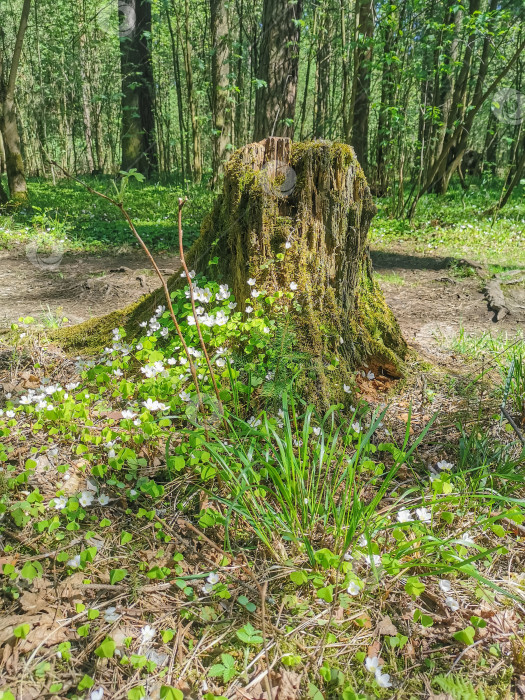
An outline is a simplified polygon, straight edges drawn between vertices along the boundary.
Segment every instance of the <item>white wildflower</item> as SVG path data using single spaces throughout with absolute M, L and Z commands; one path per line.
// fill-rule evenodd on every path
M 141 630 L 141 641 L 146 643 L 152 641 L 156 634 L 156 629 L 150 626 L 151 625 L 145 625 Z
M 475 543 L 471 536 L 469 532 L 465 532 L 460 538 L 458 538 L 459 543 L 464 546 L 467 547 L 473 546 Z
M 376 656 L 372 657 L 367 657 L 365 660 L 365 664 L 366 670 L 372 673 L 374 673 L 380 668 L 381 664 L 380 659 Z
M 371 559 L 370 555 L 366 555 L 365 558 L 365 562 L 370 566 L 372 565 L 372 561 L 375 567 L 377 567 L 381 565 L 381 556 L 379 555 L 373 554 Z
M 401 509 L 397 515 L 397 519 L 399 523 L 405 523 L 413 521 L 412 515 L 408 509 Z
M 432 515 L 430 511 L 425 507 L 421 507 L 421 508 L 416 509 L 416 514 L 419 520 L 424 523 L 430 523 L 432 518 Z
M 456 612 L 459 608 L 460 606 L 458 602 L 453 598 L 449 596 L 445 600 L 445 605 L 450 608 L 452 612 Z
M 358 595 L 361 591 L 361 589 L 358 584 L 354 581 L 350 581 L 350 583 L 347 589 L 347 593 L 353 596 L 354 596 Z
M 120 616 L 116 611 L 116 607 L 112 606 L 107 608 L 104 614 L 104 621 L 111 624 L 117 621 L 120 617 Z
M 90 506 L 92 503 L 94 496 L 93 492 L 89 491 L 83 491 L 79 499 L 79 502 L 81 506 L 86 507 Z
M 60 510 L 64 508 L 67 504 L 68 500 L 66 496 L 61 496 L 54 499 L 54 507 L 56 510 Z
M 384 688 L 388 688 L 392 686 L 392 684 L 390 681 L 390 675 L 386 673 L 385 674 L 381 673 L 380 669 L 376 669 L 375 676 L 377 682 L 380 687 Z

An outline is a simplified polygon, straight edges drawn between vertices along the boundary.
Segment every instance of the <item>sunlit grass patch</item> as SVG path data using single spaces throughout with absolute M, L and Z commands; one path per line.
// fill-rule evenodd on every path
M 376 272 L 375 277 L 376 280 L 381 283 L 385 283 L 402 286 L 405 284 L 405 280 L 399 273 L 393 272 L 390 273 Z

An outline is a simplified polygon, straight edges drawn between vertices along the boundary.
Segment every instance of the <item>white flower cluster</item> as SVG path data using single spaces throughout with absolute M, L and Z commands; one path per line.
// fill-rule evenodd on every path
M 147 331 L 148 337 L 154 335 L 154 333 L 160 330 L 162 336 L 166 336 L 168 333 L 168 328 L 162 328 L 158 320 L 162 315 L 166 309 L 166 307 L 161 305 L 157 307 L 154 314 L 148 321 L 144 321 L 139 324 L 141 327 L 149 329 Z
M 213 572 L 206 578 L 207 582 L 202 588 L 203 592 L 207 595 L 211 593 L 213 590 L 214 585 L 218 583 L 220 579 L 219 575 Z
M 148 378 L 152 378 L 160 374 L 167 377 L 167 373 L 166 369 L 161 361 L 157 361 L 152 364 L 148 365 L 141 368 L 141 372 Z
M 392 686 L 389 674 L 383 674 L 381 670 L 383 662 L 376 656 L 372 657 L 366 657 L 365 664 L 366 670 L 375 675 L 375 678 L 379 686 L 383 688 L 388 688 Z
M 163 411 L 167 409 L 167 405 L 156 400 L 151 400 L 153 399 L 149 398 L 144 402 L 141 403 L 147 410 L 152 411 Z
M 214 317 L 214 315 L 210 315 L 206 313 L 199 314 L 197 308 L 197 313 L 199 324 L 209 327 L 217 326 L 221 326 L 225 325 L 228 321 L 228 317 L 223 310 L 219 310 Z M 194 316 L 190 314 L 187 318 L 188 325 L 192 326 L 196 325 L 196 321 Z
M 206 304 L 210 302 L 212 297 L 212 292 L 208 287 L 204 288 L 201 288 L 196 285 L 192 285 L 193 296 L 195 301 Z M 191 296 L 190 289 L 186 287 L 185 294 L 186 298 L 190 300 Z
M 219 291 L 216 295 L 216 301 L 223 301 L 228 299 L 231 295 L 231 293 L 227 284 L 221 284 L 219 287 Z
M 452 591 L 452 587 L 451 582 L 445 579 L 442 579 L 438 581 L 440 589 L 446 596 L 445 601 L 445 605 L 450 608 L 451 612 L 456 612 L 460 606 L 458 602 L 450 595 L 446 595 Z
M 418 519 L 424 523 L 430 523 L 432 518 L 431 512 L 425 507 L 422 507 L 415 510 Z M 397 519 L 398 522 L 401 523 L 413 522 L 415 520 L 409 510 L 404 508 L 398 512 Z
M 52 384 L 47 386 L 41 385 L 38 391 L 34 389 L 29 389 L 26 395 L 22 396 L 19 401 L 21 406 L 34 404 L 38 410 L 53 410 L 55 406 L 51 403 L 48 403 L 48 398 L 64 390 L 59 384 Z M 9 418 L 15 415 L 13 411 L 7 411 L 6 414 Z M 67 399 L 68 395 L 65 391 L 62 398 Z M 69 384 L 66 388 L 70 386 L 78 386 L 76 385 Z

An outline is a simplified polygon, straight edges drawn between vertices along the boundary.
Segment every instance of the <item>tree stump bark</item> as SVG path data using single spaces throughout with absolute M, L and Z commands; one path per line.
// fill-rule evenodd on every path
M 269 293 L 294 290 L 294 299 L 289 311 L 301 350 L 311 357 L 313 389 L 328 401 L 338 400 L 344 381 L 348 382 L 356 368 L 366 364 L 376 373 L 381 371 L 398 376 L 407 347 L 397 323 L 373 277 L 368 245 L 368 230 L 376 209 L 364 175 L 350 146 L 323 141 L 295 143 L 285 138 L 270 138 L 246 146 L 235 153 L 226 166 L 223 190 L 202 227 L 201 235 L 186 256 L 188 267 L 205 276 L 230 284 L 241 312 L 249 302 L 251 289 L 247 279 L 255 278 L 257 289 Z M 131 336 L 138 332 L 138 321 L 148 317 L 156 304 L 164 302 L 158 290 L 138 304 L 107 317 L 109 325 L 125 325 Z M 170 280 L 170 290 L 186 284 L 177 272 Z M 91 340 L 97 336 L 96 322 L 87 322 Z M 216 264 L 207 264 L 215 258 Z
M 235 153 L 226 168 L 223 192 L 203 226 L 201 235 L 188 255 L 188 265 L 199 272 L 216 277 L 231 284 L 240 309 L 244 311 L 251 289 L 246 280 L 255 278 L 257 288 L 271 293 L 293 289 L 300 309 L 291 311 L 301 347 L 310 355 L 326 394 L 334 394 L 328 387 L 333 373 L 338 384 L 356 367 L 365 364 L 398 376 L 407 347 L 398 325 L 373 277 L 368 244 L 369 227 L 376 210 L 363 172 L 351 147 L 344 144 L 321 141 L 294 144 L 287 138 L 270 138 L 250 144 Z M 327 371 L 336 356 L 340 361 L 336 373 Z M 209 267 L 208 262 L 218 256 L 217 266 Z

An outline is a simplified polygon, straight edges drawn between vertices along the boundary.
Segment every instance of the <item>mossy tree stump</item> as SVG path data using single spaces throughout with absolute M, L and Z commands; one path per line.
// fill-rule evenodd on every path
M 317 378 L 317 391 L 327 399 L 337 399 L 336 382 L 340 387 L 355 368 L 365 363 L 397 374 L 407 349 L 398 325 L 373 277 L 367 239 L 370 223 L 376 211 L 364 174 L 350 146 L 323 141 L 295 143 L 283 138 L 270 138 L 246 146 L 235 153 L 226 166 L 223 190 L 209 216 L 205 219 L 200 236 L 187 255 L 188 267 L 230 285 L 242 312 L 251 290 L 247 280 L 254 277 L 258 289 L 271 293 L 295 289 L 295 305 L 290 308 L 301 349 L 310 355 Z M 124 324 L 133 335 L 138 331 L 138 321 L 148 316 L 155 305 L 163 301 L 158 291 L 136 305 L 108 317 L 109 324 Z M 185 283 L 177 272 L 170 280 L 171 290 Z M 336 371 L 329 374 L 326 369 L 337 355 L 340 362 Z M 89 321 L 91 338 L 96 336 L 97 324 Z M 207 265 L 214 258 L 219 259 L 216 265 Z

